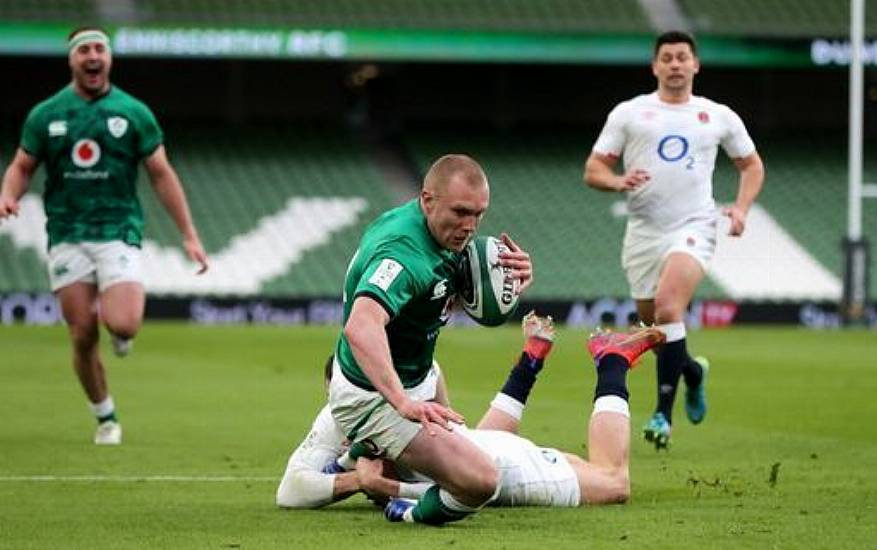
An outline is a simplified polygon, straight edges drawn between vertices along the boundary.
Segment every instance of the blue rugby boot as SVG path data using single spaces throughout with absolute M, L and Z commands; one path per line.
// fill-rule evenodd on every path
M 707 405 L 705 395 L 705 386 L 710 366 L 709 362 L 704 356 L 699 356 L 693 359 L 702 367 L 702 378 L 700 384 L 693 388 L 686 386 L 685 399 L 685 408 L 688 419 L 694 424 L 698 424 L 703 421 L 707 411 Z
M 411 511 L 418 502 L 415 500 L 404 498 L 394 498 L 389 501 L 384 509 L 384 515 L 387 520 L 391 522 L 414 522 Z
M 651 418 L 643 428 L 643 435 L 645 440 L 651 442 L 655 445 L 656 450 L 667 449 L 670 443 L 671 426 L 662 412 L 655 412 Z

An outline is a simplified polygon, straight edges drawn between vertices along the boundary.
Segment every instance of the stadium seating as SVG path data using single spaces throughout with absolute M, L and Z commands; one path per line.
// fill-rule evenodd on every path
M 832 272 L 839 276 L 843 273 L 843 257 L 841 241 L 846 232 L 848 191 L 847 172 L 847 150 L 845 136 L 807 135 L 768 141 L 758 145 L 767 169 L 766 183 L 758 200 L 806 250 Z M 863 233 L 872 242 L 871 297 L 877 296 L 877 266 L 873 258 L 877 241 L 877 199 L 866 199 L 863 203 Z M 717 168 L 716 180 L 724 183 L 716 186 L 720 197 L 727 202 L 733 200 L 735 190 L 733 165 L 723 161 Z M 870 148 L 866 139 L 863 180 L 877 183 L 877 150 Z
M 782 37 L 840 37 L 849 35 L 850 12 L 848 0 L 738 0 L 731 2 L 724 0 L 677 0 L 687 18 L 691 21 L 693 30 L 700 34 Z M 877 3 L 868 2 L 866 13 L 866 28 L 871 34 L 877 29 Z
M 619 196 L 585 190 L 581 181 L 584 160 L 595 135 L 567 135 L 537 136 L 522 134 L 514 137 L 445 135 L 432 137 L 419 136 L 408 141 L 422 167 L 443 150 L 468 151 L 482 162 L 492 182 L 492 205 L 482 229 L 487 233 L 509 232 L 530 250 L 538 267 L 537 278 L 531 293 L 532 298 L 567 298 L 579 296 L 627 295 L 626 281 L 620 267 L 619 253 L 625 219 L 617 215 L 620 205 Z M 759 202 L 800 244 L 826 268 L 837 276 L 842 276 L 843 259 L 840 243 L 846 229 L 846 148 L 843 138 L 822 136 L 818 139 L 806 138 L 769 140 L 759 145 L 767 167 L 767 180 Z M 725 203 L 733 201 L 737 190 L 736 169 L 721 154 L 713 183 L 717 200 Z M 877 234 L 877 200 L 867 200 L 863 209 L 863 233 L 874 241 Z M 700 297 L 722 298 L 725 292 L 707 279 L 697 292 Z M 866 151 L 866 179 L 877 180 L 877 151 Z M 871 295 L 877 297 L 877 269 L 871 269 Z
M 259 219 L 274 213 L 291 197 L 363 197 L 369 202 L 366 210 L 357 217 L 357 222 L 335 233 L 329 245 L 308 252 L 289 272 L 263 286 L 264 294 L 319 296 L 338 296 L 346 265 L 364 225 L 396 200 L 355 141 L 343 133 L 330 130 L 272 129 L 250 129 L 232 132 L 206 127 L 167 130 L 169 154 L 185 185 L 191 209 L 208 253 L 215 253 L 227 247 L 231 238 L 252 229 Z M 18 290 L 47 290 L 48 284 L 41 261 L 33 249 L 16 249 L 8 236 L 0 234 L 0 292 Z M 155 197 L 141 171 L 140 194 L 146 218 L 146 238 L 162 246 L 178 247 L 179 233 Z M 43 175 L 37 174 L 33 191 L 41 192 Z
M 625 225 L 623 199 L 617 195 L 587 190 L 582 180 L 584 162 L 595 135 L 586 134 L 577 135 L 561 134 L 544 135 L 524 134 L 508 137 L 486 135 L 462 137 L 450 135 L 411 138 L 409 144 L 419 163 L 425 167 L 436 156 L 447 151 L 465 151 L 481 162 L 491 181 L 491 206 L 482 226 L 482 232 L 496 235 L 505 230 L 531 253 L 536 269 L 535 283 L 528 293 L 531 299 L 544 299 L 610 296 L 628 296 L 627 282 L 620 266 L 620 247 Z M 720 291 L 707 283 L 702 291 L 714 295 Z
M 208 127 L 168 129 L 170 156 L 186 185 L 191 206 L 208 252 L 215 254 L 227 248 L 233 237 L 251 230 L 259 219 L 271 215 L 292 197 L 361 197 L 368 201 L 367 209 L 356 218 L 356 222 L 333 233 L 326 244 L 309 250 L 285 272 L 260 286 L 261 294 L 289 296 L 337 296 L 346 264 L 364 226 L 380 211 L 404 199 L 388 186 L 357 141 L 339 130 L 251 129 L 230 132 Z M 619 264 L 619 246 L 624 230 L 623 204 L 619 196 L 587 190 L 581 181 L 583 161 L 595 136 L 590 133 L 479 133 L 473 134 L 411 132 L 404 143 L 422 171 L 438 156 L 449 151 L 466 151 L 483 163 L 492 183 L 491 208 L 481 228 L 484 233 L 507 231 L 532 253 L 537 269 L 531 299 L 550 299 L 627 295 L 627 285 Z M 769 174 L 759 202 L 820 263 L 837 276 L 843 274 L 840 241 L 846 228 L 846 154 L 843 136 L 821 136 L 820 141 L 807 136 L 760 141 L 759 146 Z M 15 248 L 11 239 L 0 231 L 0 292 L 46 290 L 47 282 L 40 256 L 32 249 Z M 147 220 L 146 237 L 159 245 L 176 248 L 180 237 L 143 179 L 140 188 Z M 715 191 L 720 202 L 732 201 L 736 190 L 735 169 L 722 155 L 715 176 Z M 864 204 L 864 232 L 874 244 L 877 233 L 877 201 L 871 199 Z M 877 151 L 866 151 L 865 179 L 877 180 Z M 708 280 L 699 290 L 700 297 L 724 297 L 723 291 Z M 871 293 L 877 297 L 877 269 L 872 268 Z M 41 190 L 40 175 L 33 189 Z
M 96 8 L 96 2 L 79 0 L 26 0 L 22 1 L 10 0 L 2 0 L 0 4 L 0 21 L 9 22 L 14 21 L 72 23 L 78 23 L 84 21 L 95 21 L 99 20 Z
M 0 2 L 0 19 L 8 21 L 82 21 L 105 20 L 115 23 L 142 23 L 220 25 L 284 25 L 288 26 L 405 29 L 523 30 L 589 32 L 651 32 L 648 22 L 636 0 L 491 0 L 272 0 L 154 0 L 126 3 L 126 10 L 117 9 L 112 2 L 104 2 L 104 9 L 97 18 L 83 18 L 83 7 L 94 12 L 97 3 L 69 0 L 51 0 L 44 2 Z

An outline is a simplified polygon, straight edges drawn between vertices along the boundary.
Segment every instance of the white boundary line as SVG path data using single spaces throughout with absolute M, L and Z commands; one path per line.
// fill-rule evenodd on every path
M 130 476 L 116 475 L 71 475 L 67 476 L 49 475 L 14 475 L 10 476 L 0 476 L 0 482 L 116 482 L 120 483 L 143 482 L 265 482 L 279 482 L 279 478 L 275 477 L 249 476 L 197 476 L 175 475 Z

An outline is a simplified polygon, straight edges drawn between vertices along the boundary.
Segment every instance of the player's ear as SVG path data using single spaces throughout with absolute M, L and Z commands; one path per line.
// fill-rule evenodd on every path
M 420 195 L 420 199 L 421 205 L 426 212 L 431 212 L 435 199 L 435 195 L 430 190 L 426 189 L 422 189 Z

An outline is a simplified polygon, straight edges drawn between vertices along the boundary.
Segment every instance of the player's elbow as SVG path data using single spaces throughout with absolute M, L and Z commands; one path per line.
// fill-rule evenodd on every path
M 349 344 L 352 348 L 357 349 L 361 348 L 367 339 L 367 333 L 366 328 L 363 323 L 356 320 L 358 319 L 350 318 L 343 328 L 343 333 Z
M 312 509 L 321 507 L 331 502 L 331 496 L 328 500 L 322 495 L 315 494 L 315 491 L 311 490 L 304 476 L 297 472 L 294 472 L 290 475 L 285 476 L 278 487 L 275 497 L 276 505 L 281 508 L 296 509 Z
M 590 157 L 585 164 L 585 169 L 583 175 L 583 182 L 589 187 L 596 189 L 603 189 L 602 180 L 603 182 L 603 175 L 606 171 L 599 161 L 592 157 Z

